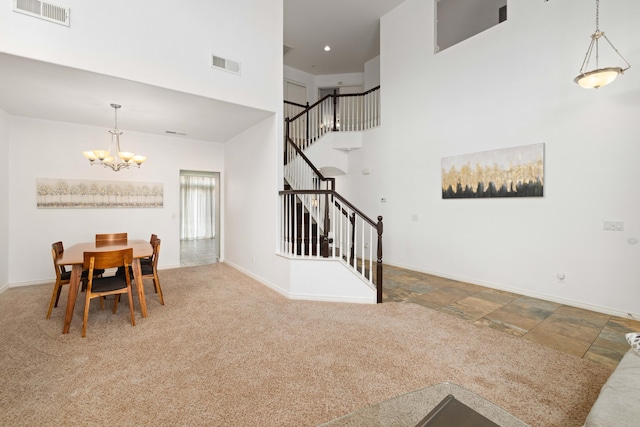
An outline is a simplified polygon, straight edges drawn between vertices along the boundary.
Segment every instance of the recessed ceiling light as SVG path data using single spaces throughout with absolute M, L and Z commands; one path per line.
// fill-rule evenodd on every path
M 331 50 L 331 47 L 328 45 L 327 44 L 324 48 L 324 51 L 328 51 L 327 52 Z

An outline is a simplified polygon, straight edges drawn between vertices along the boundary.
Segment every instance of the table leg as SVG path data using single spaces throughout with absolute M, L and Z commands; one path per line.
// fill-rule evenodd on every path
M 63 330 L 63 335 L 68 333 L 73 315 L 74 309 L 79 287 L 81 280 L 82 265 L 78 264 L 74 264 L 72 268 L 69 287 L 68 298 L 65 315 Z
M 147 317 L 147 309 L 145 296 L 140 262 L 140 258 L 135 258 L 137 259 L 133 259 L 133 264 L 132 262 L 135 283 L 138 294 L 138 298 L 140 303 L 141 311 L 143 317 Z

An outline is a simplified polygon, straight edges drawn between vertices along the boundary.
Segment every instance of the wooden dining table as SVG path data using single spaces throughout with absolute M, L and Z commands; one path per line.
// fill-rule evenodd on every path
M 80 285 L 84 259 L 84 252 L 90 252 L 109 251 L 133 248 L 133 257 L 132 268 L 141 311 L 143 317 L 147 317 L 147 310 L 141 271 L 140 259 L 152 256 L 153 250 L 151 245 L 148 241 L 142 240 L 128 240 L 126 244 L 96 244 L 96 242 L 79 243 L 64 249 L 61 257 L 57 261 L 58 265 L 72 266 L 70 281 L 70 285 L 64 321 L 63 334 L 67 334 L 69 330 Z

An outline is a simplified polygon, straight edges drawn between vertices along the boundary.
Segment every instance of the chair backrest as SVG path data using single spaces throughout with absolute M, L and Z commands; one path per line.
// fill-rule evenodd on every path
M 89 277 L 92 277 L 93 270 L 98 269 L 104 269 L 122 267 L 128 267 L 124 269 L 128 277 L 128 268 L 131 264 L 133 259 L 133 248 L 127 248 L 125 249 L 111 251 L 91 252 L 84 252 L 83 257 L 83 269 L 90 269 Z
M 52 255 L 57 277 L 66 272 L 65 265 L 58 265 L 57 262 L 58 258 L 61 257 L 64 251 L 63 242 L 59 241 L 52 244 Z
M 153 268 L 156 269 L 160 250 L 161 239 L 156 239 L 153 243 L 152 245 L 153 249 L 152 262 Z
M 152 246 L 154 242 L 154 241 L 158 239 L 158 236 L 155 234 L 151 234 L 150 243 Z
M 96 234 L 96 241 L 95 239 L 96 246 L 107 245 L 117 245 L 124 244 L 126 245 L 128 241 L 128 237 L 127 233 L 111 233 L 107 234 Z

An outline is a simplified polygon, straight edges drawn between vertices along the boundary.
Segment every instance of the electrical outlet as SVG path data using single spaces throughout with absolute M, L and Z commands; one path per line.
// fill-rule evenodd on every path
M 623 231 L 624 227 L 623 221 L 604 221 L 603 224 L 603 230 L 608 231 Z

